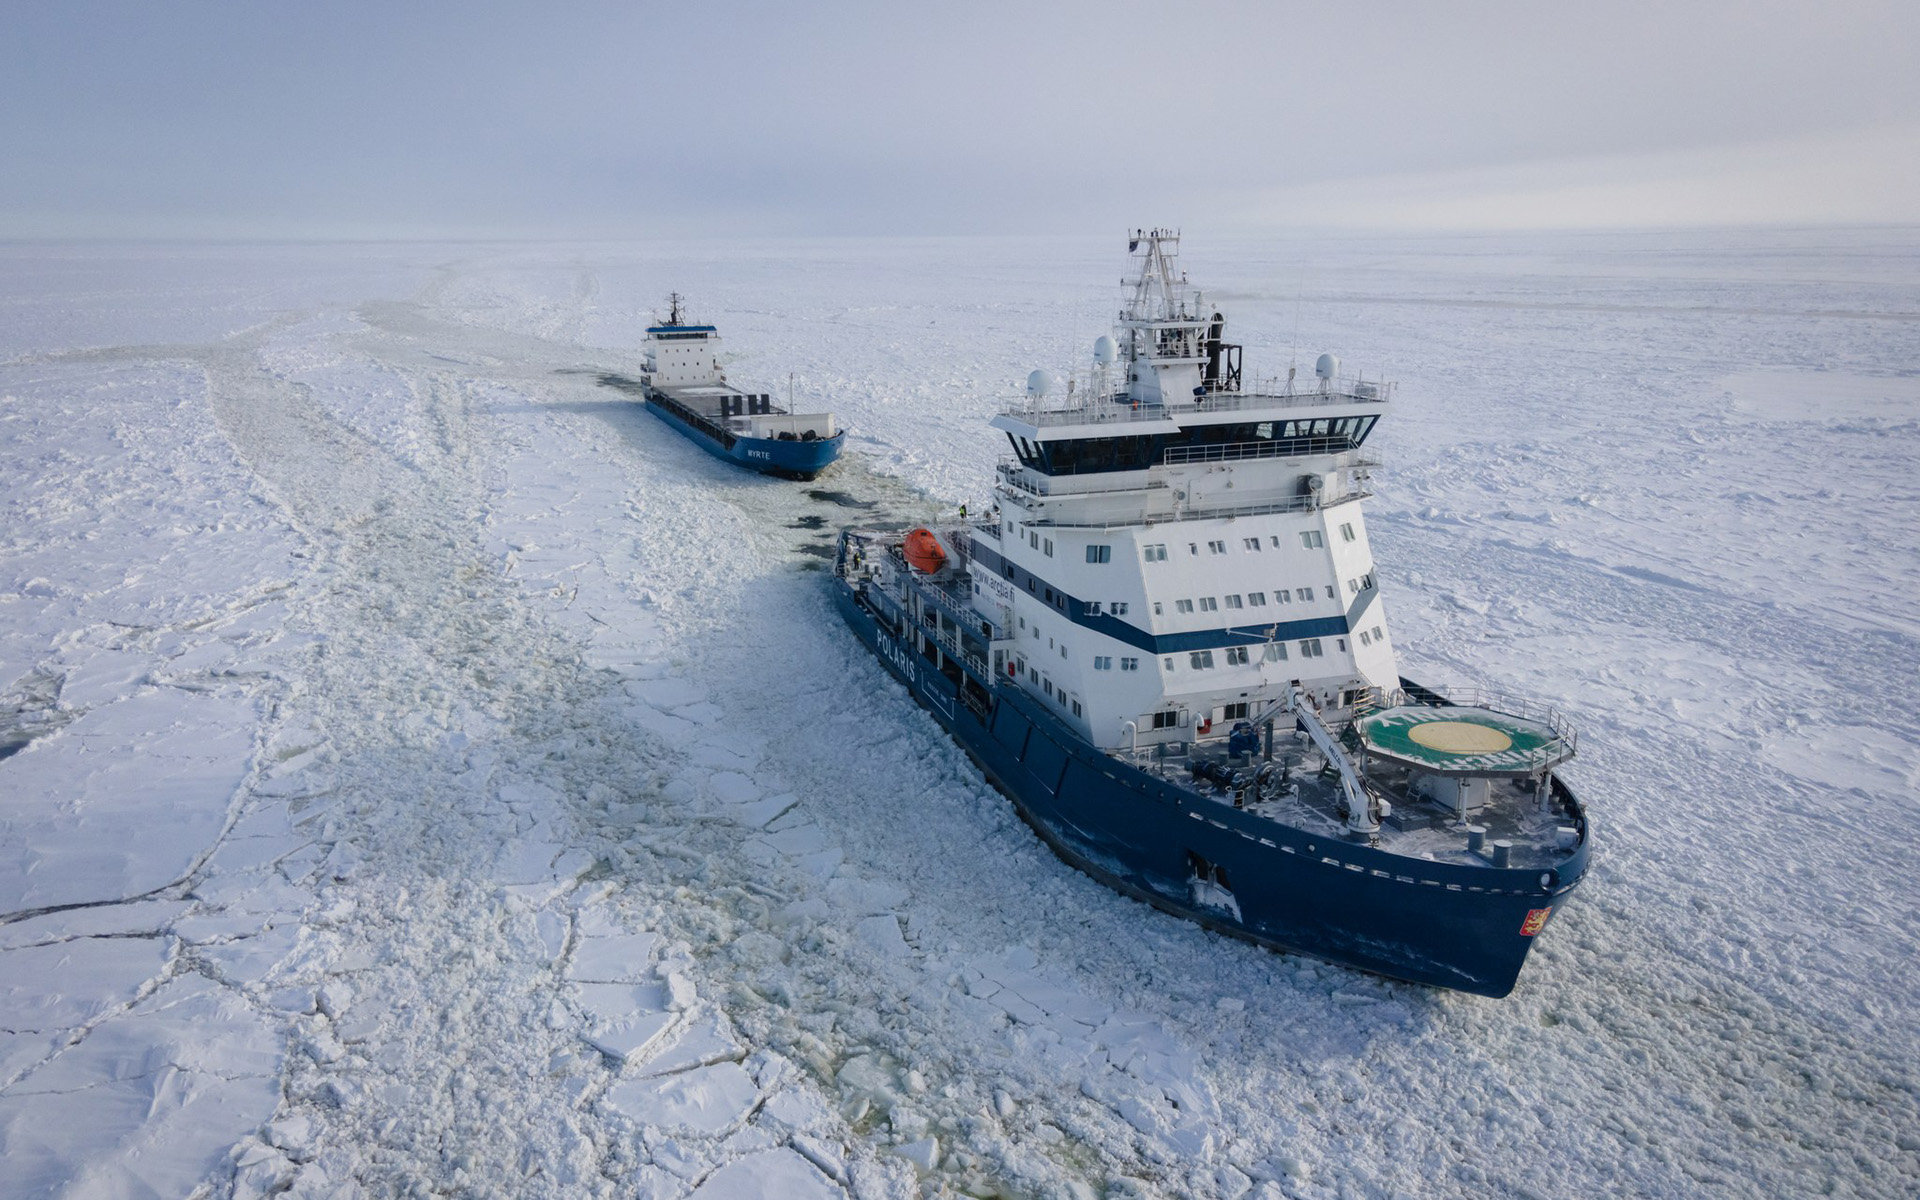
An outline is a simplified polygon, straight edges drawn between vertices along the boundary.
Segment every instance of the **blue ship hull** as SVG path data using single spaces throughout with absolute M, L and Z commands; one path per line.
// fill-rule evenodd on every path
M 838 458 L 845 444 L 845 432 L 810 441 L 740 437 L 704 419 L 663 393 L 649 387 L 646 392 L 646 406 L 656 416 L 715 456 L 744 467 L 767 474 L 789 479 L 810 480 Z
M 854 632 L 971 756 L 1027 822 L 1065 861 L 1124 894 L 1223 933 L 1398 979 L 1500 998 L 1511 991 L 1536 935 L 1575 888 L 1588 864 L 1588 840 L 1555 871 L 1462 866 L 1408 858 L 1337 838 L 1295 830 L 1207 800 L 1097 750 L 1025 692 L 948 667 L 946 674 L 915 647 L 912 627 L 897 636 L 844 580 L 835 579 L 835 603 Z M 1227 869 L 1239 912 L 1197 901 L 1188 863 L 1190 852 Z M 1570 803 L 1573 797 L 1556 777 L 1551 786 Z

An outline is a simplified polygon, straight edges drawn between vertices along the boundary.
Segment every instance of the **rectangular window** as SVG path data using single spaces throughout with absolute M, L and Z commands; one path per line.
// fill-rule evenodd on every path
M 1246 599 L 1249 607 L 1261 607 L 1265 606 L 1266 600 L 1265 592 L 1248 592 Z
M 1046 695 L 1050 697 L 1053 695 L 1053 686 L 1049 678 L 1043 678 L 1043 687 Z
M 1152 729 L 1161 729 L 1178 728 L 1178 713 L 1174 711 L 1163 711 L 1152 714 Z
M 1088 602 L 1087 611 L 1090 615 L 1099 615 L 1102 608 L 1102 602 L 1096 601 Z
M 1197 556 L 1198 552 L 1198 544 L 1190 541 L 1189 546 L 1190 556 Z
M 1094 656 L 1093 663 L 1095 670 L 1110 670 L 1112 666 L 1112 658 L 1109 656 Z
M 1222 719 L 1226 721 L 1245 720 L 1249 718 L 1249 702 L 1239 702 L 1223 706 Z
M 1243 543 L 1247 550 L 1258 553 L 1261 549 L 1260 539 L 1256 537 L 1243 538 Z
M 1377 625 L 1372 628 L 1372 634 L 1376 641 L 1384 640 L 1384 633 L 1381 626 Z
M 1286 660 L 1288 656 L 1286 647 L 1283 643 L 1266 643 L 1263 652 L 1263 660 L 1269 662 Z
M 1112 602 L 1109 606 L 1110 612 L 1115 615 L 1126 615 L 1129 610 L 1129 602 Z
M 1362 630 L 1357 637 L 1362 646 L 1371 645 L 1371 636 L 1368 631 Z
M 1154 615 L 1157 616 L 1163 615 L 1163 607 L 1162 603 L 1157 601 L 1153 603 L 1152 610 Z
M 1195 610 L 1192 599 L 1180 599 L 1175 602 L 1177 612 L 1183 614 L 1190 614 Z
M 1197 670 L 1212 669 L 1214 665 L 1213 654 L 1211 650 L 1201 650 L 1190 653 L 1190 667 Z
M 1243 605 L 1242 597 L 1237 594 L 1231 594 L 1225 597 L 1226 607 L 1229 609 L 1241 609 Z
M 1121 671 L 1137 671 L 1139 666 L 1139 659 L 1136 657 L 1123 657 L 1121 660 Z
M 1031 548 L 1039 549 L 1039 536 L 1037 531 L 1030 531 L 1029 534 Z
M 1275 593 L 1275 598 L 1276 604 L 1284 604 L 1291 603 L 1292 599 L 1292 592 L 1288 589 L 1277 589 Z
M 1082 716 L 1082 706 L 1078 700 L 1071 701 L 1071 711 L 1076 718 Z
M 1335 585 L 1325 585 L 1326 598 L 1330 600 L 1337 600 L 1337 591 Z
M 1111 549 L 1109 545 L 1099 544 L 1091 544 L 1086 547 L 1086 562 L 1102 564 L 1109 562 Z
M 1370 572 L 1360 576 L 1360 585 L 1363 590 L 1372 590 L 1375 586 L 1374 578 Z
M 1201 611 L 1211 612 L 1218 611 L 1218 603 L 1215 597 L 1202 597 L 1199 602 Z
M 1225 657 L 1227 665 L 1232 666 L 1247 665 L 1249 660 L 1249 650 L 1245 647 L 1231 647 L 1226 650 Z
M 1273 548 L 1279 548 L 1281 544 L 1280 538 L 1276 535 L 1272 535 L 1270 541 Z
M 1052 539 L 1044 539 L 1043 551 L 1046 556 L 1052 556 L 1054 552 L 1054 545 Z
M 1308 549 L 1323 548 L 1324 544 L 1323 536 L 1319 530 L 1309 530 L 1299 533 L 1304 547 Z
M 1340 527 L 1340 532 L 1344 541 L 1350 543 L 1356 540 L 1356 536 L 1353 527 L 1350 523 L 1343 523 Z
M 1208 541 L 1209 552 L 1213 554 L 1223 554 L 1227 550 L 1224 541 L 1216 540 Z
M 1300 653 L 1303 658 L 1311 658 L 1324 656 L 1321 640 L 1317 639 L 1304 639 L 1299 642 Z
M 1336 640 L 1337 644 L 1337 648 L 1340 652 L 1344 652 L 1348 650 L 1347 639 L 1340 638 Z
M 1167 557 L 1166 546 L 1162 544 L 1150 544 L 1143 547 L 1144 560 L 1148 562 L 1166 561 Z
M 1300 601 L 1304 603 L 1311 603 L 1317 594 L 1317 589 L 1310 585 L 1298 589 L 1299 597 Z
M 1357 595 L 1360 590 L 1360 584 L 1357 578 L 1350 578 L 1347 582 L 1347 586 L 1350 593 Z

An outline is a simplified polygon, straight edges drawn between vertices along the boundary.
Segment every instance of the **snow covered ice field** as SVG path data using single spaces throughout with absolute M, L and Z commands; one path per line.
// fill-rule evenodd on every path
M 818 557 L 840 523 L 912 517 L 983 499 L 999 446 L 983 422 L 1033 368 L 1075 364 L 1116 307 L 1123 246 L 1112 238 L 628 245 L 0 246 L 0 1196 L 1015 1196 L 1911 1196 L 1920 1192 L 1920 617 L 1920 232 L 1890 231 L 1233 241 L 1188 231 L 1185 267 L 1226 309 L 1253 376 L 1326 351 L 1399 382 L 1368 520 L 1409 675 L 1516 689 L 1569 711 L 1583 734 L 1571 777 L 1597 817 L 1597 865 L 1504 1002 L 1429 991 L 1231 942 L 1122 898 L 1057 862 L 837 622 Z M 670 288 L 721 327 L 734 376 L 834 410 L 853 428 L 847 459 L 814 486 L 755 478 L 708 457 L 612 386 L 637 368 L 642 328 Z

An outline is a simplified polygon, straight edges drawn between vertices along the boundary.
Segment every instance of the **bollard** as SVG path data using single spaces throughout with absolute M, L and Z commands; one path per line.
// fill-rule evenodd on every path
M 1505 839 L 1497 839 L 1492 842 L 1492 865 L 1497 868 L 1505 868 L 1509 866 L 1512 841 Z
M 1467 839 L 1467 848 L 1470 853 L 1480 853 L 1484 845 L 1486 829 L 1483 825 L 1471 824 L 1466 827 Z

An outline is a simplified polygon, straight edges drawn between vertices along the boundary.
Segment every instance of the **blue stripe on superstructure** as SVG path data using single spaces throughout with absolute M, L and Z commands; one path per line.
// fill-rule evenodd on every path
M 1013 563 L 975 538 L 973 557 L 978 562 L 1041 600 L 1039 588 L 1050 588 L 1057 599 L 1053 607 L 1077 625 L 1149 653 L 1170 654 L 1293 639 L 1349 635 L 1352 629 L 1347 616 L 1311 618 L 1284 622 L 1157 635 L 1110 614 L 1091 612 L 1089 603 L 1070 596 L 1051 583 Z

